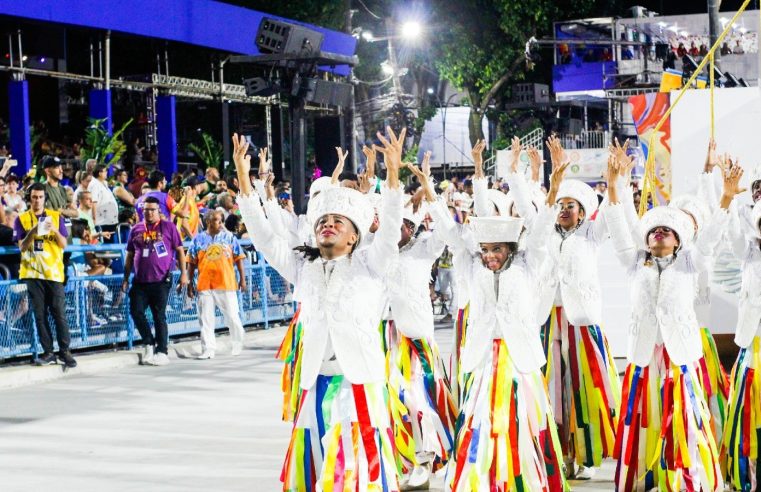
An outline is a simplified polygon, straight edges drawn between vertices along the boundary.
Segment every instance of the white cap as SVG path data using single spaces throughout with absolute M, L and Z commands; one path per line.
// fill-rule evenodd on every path
M 313 231 L 320 218 L 329 214 L 334 214 L 346 217 L 354 224 L 361 239 L 369 230 L 374 218 L 374 211 L 365 195 L 358 191 L 350 188 L 331 187 L 326 189 L 310 200 L 310 206 L 307 212 L 307 217 Z
M 670 228 L 677 234 L 680 244 L 680 248 L 691 242 L 694 235 L 694 227 L 692 221 L 687 214 L 680 209 L 674 207 L 664 206 L 656 206 L 649 210 L 640 220 L 640 235 L 646 250 L 648 245 L 648 235 L 655 227 L 664 226 Z
M 403 202 L 405 205 L 402 211 L 402 215 L 404 220 L 410 221 L 414 226 L 414 230 L 417 230 L 422 222 L 426 212 L 425 213 L 424 203 L 421 203 L 418 211 L 414 213 L 414 205 L 411 201 L 412 197 L 411 195 L 404 195 Z
M 327 189 L 337 187 L 331 183 L 331 176 L 322 176 L 313 181 L 311 185 L 310 184 L 309 194 L 312 199 L 315 195 Z
M 487 198 L 489 202 L 495 207 L 499 215 L 504 216 L 510 216 L 510 207 L 512 204 L 512 202 L 508 200 L 508 196 L 500 191 L 495 189 L 487 189 Z
M 474 233 L 476 242 L 481 243 L 518 243 L 523 228 L 524 220 L 521 218 L 517 218 L 506 216 L 499 216 L 497 217 L 470 217 L 469 223 Z
M 599 204 L 597 194 L 592 187 L 581 181 L 573 179 L 567 179 L 562 182 L 556 195 L 558 200 L 565 198 L 571 198 L 577 201 L 583 207 L 587 220 L 591 217 L 597 209 Z
M 669 206 L 679 209 L 688 214 L 693 219 L 696 226 L 694 237 L 705 224 L 710 217 L 710 212 L 706 205 L 699 201 L 697 197 L 690 195 L 681 195 L 672 199 Z
M 531 191 L 531 203 L 533 204 L 537 211 L 546 203 L 546 197 L 540 189 L 536 189 Z M 506 208 L 507 212 L 503 215 L 509 215 L 510 217 L 512 208 L 514 205 L 514 199 L 513 192 L 511 191 L 505 195 L 507 199 L 506 204 L 507 202 Z

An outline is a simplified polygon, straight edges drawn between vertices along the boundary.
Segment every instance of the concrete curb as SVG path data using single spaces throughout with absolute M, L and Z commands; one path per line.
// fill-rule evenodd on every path
M 31 365 L 10 366 L 4 368 L 0 367 L 0 391 L 47 382 L 79 375 L 89 375 L 141 364 L 142 348 L 138 347 L 132 350 L 122 350 L 114 352 L 89 354 L 85 353 L 75 354 L 78 364 L 76 368 L 66 369 L 60 364 L 39 367 Z M 247 331 L 243 346 L 250 348 L 272 347 L 279 344 L 288 325 L 272 325 L 268 330 L 259 329 Z M 170 341 L 169 350 L 170 358 L 177 359 L 194 359 L 201 351 L 200 339 L 175 342 Z M 228 354 L 231 349 L 230 336 L 226 333 L 216 337 L 217 343 L 216 353 L 222 355 Z

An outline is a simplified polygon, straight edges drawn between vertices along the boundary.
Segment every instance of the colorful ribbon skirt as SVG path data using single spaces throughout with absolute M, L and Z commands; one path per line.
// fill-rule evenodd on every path
M 721 440 L 726 417 L 730 386 L 729 378 L 720 361 L 713 335 L 708 328 L 701 328 L 701 336 L 704 356 L 699 360 L 699 373 L 704 391 L 704 396 L 709 408 L 712 417 L 711 421 L 714 437 L 718 444 Z

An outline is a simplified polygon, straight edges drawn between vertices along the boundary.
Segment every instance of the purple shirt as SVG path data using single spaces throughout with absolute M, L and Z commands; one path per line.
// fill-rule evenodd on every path
M 143 212 L 144 202 L 147 197 L 153 197 L 159 200 L 159 204 L 160 212 L 164 219 L 170 219 L 170 207 L 174 207 L 174 201 L 167 193 L 158 191 L 150 191 L 139 197 L 135 203 L 135 207 L 140 221 L 144 221 Z
M 127 251 L 134 254 L 133 260 L 135 277 L 133 282 L 142 283 L 162 282 L 175 265 L 175 249 L 182 245 L 180 236 L 175 225 L 165 220 L 161 220 L 156 224 L 151 226 L 143 222 L 137 224 L 131 229 L 127 244 Z
M 14 225 L 14 235 L 16 241 L 22 241 L 26 236 L 29 230 L 25 230 L 21 222 L 20 216 L 16 218 Z M 64 237 L 68 237 L 68 233 L 66 228 L 65 219 L 63 215 L 59 215 L 59 227 L 58 227 L 60 234 Z M 35 214 L 38 220 L 38 221 L 47 216 L 44 211 L 39 215 Z

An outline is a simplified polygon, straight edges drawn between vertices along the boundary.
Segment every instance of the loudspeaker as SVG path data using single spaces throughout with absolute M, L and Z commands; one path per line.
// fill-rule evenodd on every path
M 270 18 L 264 18 L 259 26 L 256 37 L 256 45 L 262 53 L 283 54 L 308 54 L 319 55 L 324 37 L 323 34 L 299 25 L 293 24 Z
M 245 79 L 244 84 L 246 95 L 250 97 L 253 96 L 268 97 L 279 93 L 280 88 L 277 84 L 260 77 L 257 78 Z
M 352 88 L 351 84 L 327 81 L 315 78 L 306 79 L 306 92 L 305 97 L 306 101 L 325 105 L 346 107 L 351 105 L 352 95 Z

